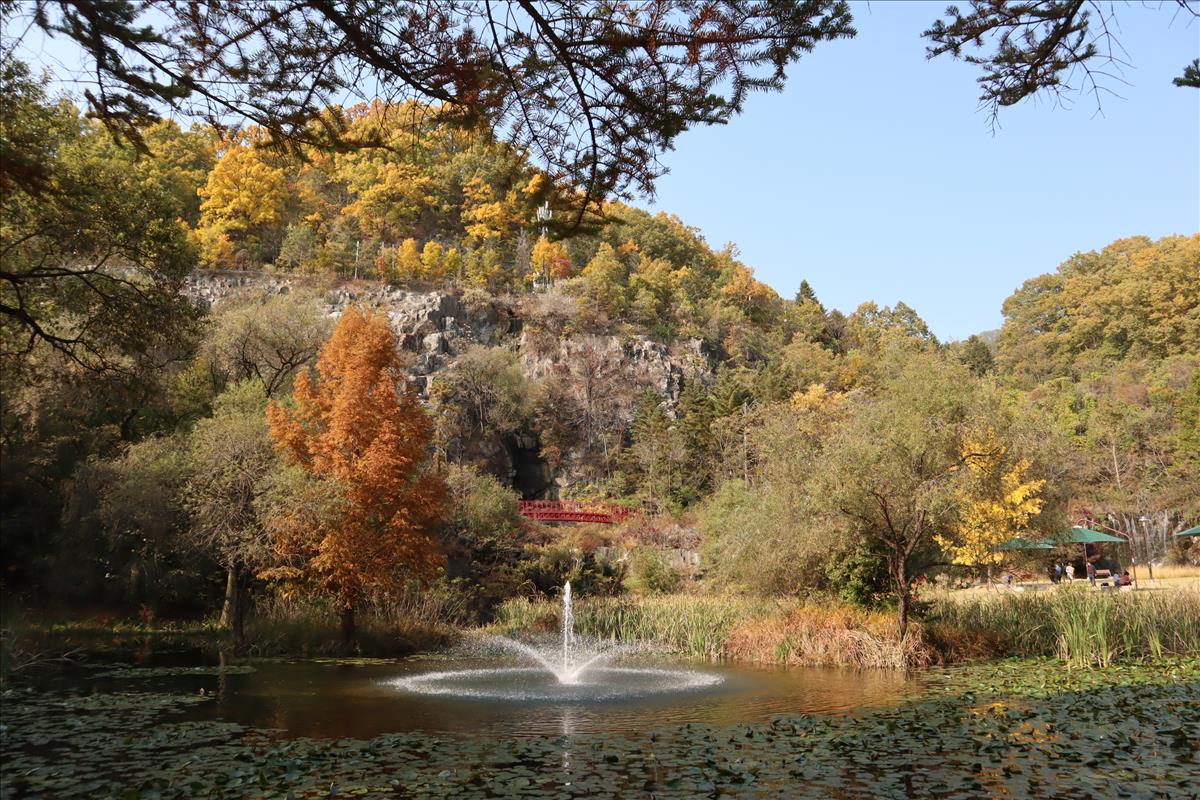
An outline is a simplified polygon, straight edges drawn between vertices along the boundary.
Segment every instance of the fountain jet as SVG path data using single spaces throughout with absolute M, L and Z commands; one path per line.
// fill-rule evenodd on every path
M 426 673 L 394 681 L 401 687 L 418 693 L 500 698 L 518 700 L 545 700 L 576 701 L 617 699 L 648 694 L 696 689 L 720 683 L 720 677 L 698 671 L 648 668 L 624 668 L 599 666 L 622 651 L 615 646 L 600 652 L 578 652 L 574 623 L 571 587 L 569 580 L 562 588 L 562 611 L 559 653 L 553 646 L 540 648 L 501 636 L 487 637 L 488 643 L 520 655 L 534 663 L 537 668 L 490 668 Z M 547 674 L 555 679 L 553 683 L 527 684 L 531 677 Z

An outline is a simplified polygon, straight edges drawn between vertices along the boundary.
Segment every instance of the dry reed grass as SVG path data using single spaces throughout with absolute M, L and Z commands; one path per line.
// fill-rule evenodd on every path
M 618 641 L 651 643 L 693 657 L 795 665 L 834 665 L 867 668 L 917 666 L 929 663 L 936 655 L 923 639 L 920 625 L 914 622 L 904 642 L 897 637 L 894 612 L 864 610 L 833 602 L 821 605 L 795 600 L 771 600 L 758 598 L 678 595 L 648 597 L 582 598 L 575 603 L 576 628 L 579 634 Z M 510 601 L 501 607 L 496 627 L 506 633 L 526 631 L 545 633 L 557 627 L 560 611 L 557 602 Z
M 926 665 L 935 659 L 935 654 L 925 640 L 921 625 L 913 621 L 903 641 L 897 636 L 895 613 L 868 610 L 842 605 L 801 605 L 771 616 L 750 618 L 731 630 L 724 654 L 738 660 L 767 661 L 789 665 L 836 665 L 863 668 L 900 668 Z

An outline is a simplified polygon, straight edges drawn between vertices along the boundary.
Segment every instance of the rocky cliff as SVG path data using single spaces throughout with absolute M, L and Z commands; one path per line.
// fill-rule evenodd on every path
M 651 389 L 661 397 L 664 409 L 672 416 L 682 390 L 689 381 L 712 382 L 716 361 L 699 340 L 664 342 L 642 335 L 580 330 L 562 322 L 571 315 L 572 298 L 539 296 L 493 297 L 479 292 L 409 291 L 370 281 L 348 281 L 337 285 L 317 284 L 303 278 L 263 272 L 195 272 L 184 292 L 198 302 L 215 308 L 232 299 L 258 294 L 279 294 L 303 289 L 317 294 L 331 318 L 356 304 L 378 309 L 388 316 L 402 350 L 409 354 L 414 385 L 424 398 L 440 373 L 453 367 L 457 359 L 473 345 L 510 348 L 528 381 L 541 381 L 556 376 L 570 378 L 601 364 L 602 391 L 616 386 L 625 391 Z M 527 496 L 553 497 L 586 478 L 586 452 L 564 453 L 552 469 L 540 455 L 536 430 L 514 436 L 512 441 L 484 446 L 487 466 Z M 634 405 L 628 404 L 626 419 L 616 421 L 616 427 L 628 427 Z

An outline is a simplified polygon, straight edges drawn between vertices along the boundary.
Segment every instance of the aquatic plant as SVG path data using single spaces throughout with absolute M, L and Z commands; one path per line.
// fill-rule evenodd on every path
M 404 796 L 426 798 L 653 796 L 659 798 L 786 796 L 796 798 L 867 796 L 1006 797 L 1111 797 L 1114 781 L 1142 797 L 1172 797 L 1194 780 L 1200 727 L 1200 658 L 1082 671 L 1059 670 L 1057 660 L 1031 659 L 932 671 L 923 691 L 898 706 L 850 714 L 781 717 L 769 722 L 715 726 L 694 724 L 666 726 L 633 734 L 513 737 L 412 733 L 388 734 L 365 740 L 292 738 L 227 722 L 181 719 L 180 713 L 212 701 L 210 697 L 126 692 L 85 696 L 16 690 L 5 695 L 5 722 L 0 734 L 0 795 L 107 798 Z

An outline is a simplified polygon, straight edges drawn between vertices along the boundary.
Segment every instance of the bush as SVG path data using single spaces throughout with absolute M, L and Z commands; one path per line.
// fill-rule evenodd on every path
M 655 547 L 636 547 L 630 555 L 628 568 L 630 588 L 642 594 L 667 594 L 675 591 L 681 582 L 681 575 L 670 566 L 660 550 Z
M 526 561 L 522 568 L 523 579 L 540 594 L 547 597 L 557 596 L 565 582 L 569 580 L 576 595 L 610 596 L 622 593 L 625 574 L 624 565 L 607 559 L 596 553 L 586 552 L 561 543 L 526 549 Z
M 875 605 L 883 598 L 889 596 L 892 588 L 887 569 L 886 555 L 877 543 L 857 542 L 851 549 L 830 555 L 824 570 L 831 589 L 835 591 L 840 599 L 855 606 L 866 607 Z
M 478 622 L 487 618 L 500 601 L 517 593 L 522 579 L 520 568 L 524 535 L 517 495 L 490 475 L 480 473 L 468 466 L 451 465 L 444 476 L 450 495 L 450 514 L 443 526 L 441 538 L 447 554 L 447 578 L 463 599 L 464 617 L 460 622 Z

